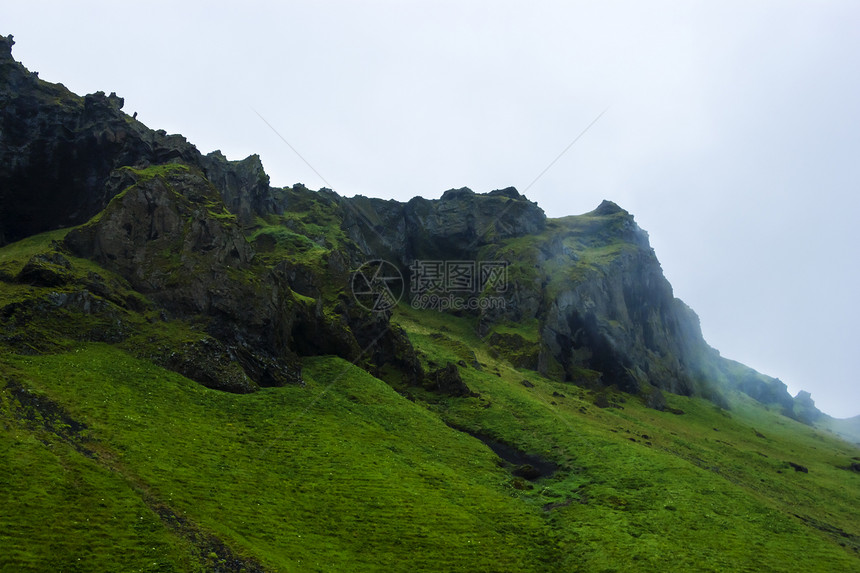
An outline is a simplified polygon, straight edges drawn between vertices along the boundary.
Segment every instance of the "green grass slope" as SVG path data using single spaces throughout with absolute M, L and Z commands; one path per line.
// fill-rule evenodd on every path
M 860 570 L 860 533 L 855 516 L 860 504 L 860 474 L 846 469 L 860 454 L 857 447 L 768 410 L 741 393 L 730 394 L 731 411 L 722 410 L 707 400 L 668 395 L 669 404 L 676 413 L 649 410 L 637 398 L 608 393 L 606 409 L 595 406 L 600 394 L 540 377 L 536 373 L 493 361 L 490 353 L 477 353 L 484 369 L 462 368 L 463 378 L 482 398 L 455 400 L 424 395 L 429 408 L 453 424 L 558 462 L 562 470 L 525 494 L 523 500 L 549 509 L 546 516 L 564 549 L 563 570 L 794 571 Z M 469 320 L 409 309 L 398 313 L 398 320 L 430 361 L 439 362 L 462 360 L 457 341 L 476 346 Z M 791 463 L 804 467 L 808 472 L 796 471 Z M 442 345 L 435 332 L 445 332 Z
M 492 453 L 474 438 L 448 428 L 439 418 L 395 393 L 389 386 L 338 358 L 309 359 L 305 369 L 306 386 L 272 389 L 245 396 L 209 390 L 104 344 L 92 344 L 62 354 L 35 357 L 7 356 L 2 359 L 3 377 L 26 390 L 4 390 L 4 452 L 10 460 L 3 501 L 31 511 L 9 513 L 4 524 L 5 541 L 20 549 L 1 558 L 18 568 L 68 567 L 81 556 L 87 560 L 80 570 L 112 570 L 110 555 L 125 556 L 128 567 L 151 571 L 185 570 L 183 559 L 194 560 L 180 534 L 171 543 L 172 521 L 178 517 L 224 542 L 238 554 L 257 557 L 268 569 L 290 571 L 381 570 L 532 571 L 553 558 L 541 514 L 512 495 L 507 476 Z M 86 428 L 64 441 L 60 424 L 44 414 L 28 421 L 16 396 L 26 391 L 44 404 L 62 405 L 67 419 Z M 51 516 L 63 509 L 66 519 L 56 521 Z M 76 442 L 92 454 L 75 450 Z M 35 488 L 31 476 L 43 481 Z
M 305 358 L 303 384 L 238 395 L 211 390 L 143 359 L 138 345 L 194 335 L 194 326 L 157 320 L 151 307 L 118 278 L 88 262 L 72 258 L 67 282 L 51 287 L 33 287 L 13 280 L 34 254 L 50 251 L 57 232 L 0 248 L 0 436 L 0 571 L 674 571 L 860 571 L 860 474 L 847 468 L 860 459 L 860 450 L 822 430 L 799 424 L 737 393 L 728 393 L 730 411 L 701 399 L 666 395 L 672 411 L 658 412 L 623 394 L 590 391 L 515 367 L 505 354 L 476 337 L 472 319 L 400 306 L 392 319 L 407 331 L 427 369 L 462 362 L 459 373 L 477 396 L 456 399 L 399 384 L 395 375 L 387 383 L 336 357 Z M 98 315 L 49 303 L 72 293 L 94 274 L 115 300 L 133 302 Z M 504 462 L 473 434 L 555 464 L 557 471 L 531 482 L 515 474 L 519 462 Z M 508 329 L 528 340 L 534 335 L 527 325 Z M 117 343 L 102 333 L 117 329 Z

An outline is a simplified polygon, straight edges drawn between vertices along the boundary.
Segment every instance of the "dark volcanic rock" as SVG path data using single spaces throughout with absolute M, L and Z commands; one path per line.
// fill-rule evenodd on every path
M 445 367 L 435 370 L 428 375 L 428 382 L 433 390 L 443 394 L 458 397 L 474 396 L 474 394 L 463 381 L 459 373 L 457 366 L 449 362 Z
M 71 265 L 67 258 L 56 252 L 34 255 L 24 266 L 15 278 L 17 282 L 35 286 L 54 287 L 68 283 L 72 278 L 70 271 Z
M 172 349 L 162 348 L 162 354 L 148 357 L 156 363 L 164 367 L 174 371 L 209 388 L 236 393 L 248 393 L 256 391 L 259 387 L 237 363 L 235 357 L 226 346 L 215 340 L 207 337 L 192 343 L 188 343 L 181 347 Z
M 240 162 L 230 162 L 217 152 L 204 157 L 184 137 L 151 130 L 122 111 L 123 98 L 99 92 L 82 97 L 73 94 L 61 84 L 52 84 L 41 80 L 11 57 L 12 36 L 0 39 L 0 194 L 0 245 L 47 230 L 72 226 L 86 221 L 106 206 L 116 189 L 104 186 L 112 171 L 123 166 L 143 167 L 171 162 L 179 162 L 198 167 L 212 179 L 233 211 L 245 218 L 255 211 L 271 212 L 276 206 L 258 157 L 252 156 Z
M 116 179 L 129 178 L 133 183 L 117 196 L 96 220 L 70 232 L 64 242 L 74 254 L 96 260 L 125 277 L 140 292 L 162 298 L 165 305 L 197 312 L 207 312 L 212 305 L 217 304 L 217 286 L 229 268 L 245 266 L 255 255 L 234 218 L 225 209 L 218 192 L 201 174 L 185 166 L 176 165 L 169 168 L 136 171 L 126 168 L 116 175 Z
M 646 406 L 659 411 L 663 411 L 666 409 L 667 405 L 666 399 L 663 393 L 658 388 L 652 387 L 644 392 L 645 402 Z
M 201 158 L 200 164 L 207 178 L 220 191 L 222 198 L 230 211 L 238 216 L 243 224 L 251 223 L 256 215 L 261 214 L 282 212 L 282 206 L 276 199 L 269 185 L 269 177 L 265 172 L 259 156 L 255 154 L 239 161 L 228 161 L 220 151 L 215 151 Z
M 576 380 L 582 368 L 602 372 L 601 382 L 605 385 L 616 385 L 624 391 L 636 393 L 647 384 L 675 393 L 690 394 L 696 392 L 700 357 L 708 354 L 709 350 L 702 337 L 698 318 L 684 303 L 674 297 L 671 286 L 665 278 L 647 237 L 629 214 L 613 203 L 604 201 L 598 209 L 587 215 L 590 219 L 587 237 L 591 247 L 611 254 L 601 266 L 578 265 L 582 270 L 575 281 L 559 281 L 556 292 L 540 306 L 547 308 L 542 317 L 543 369 L 548 372 L 552 362 L 557 362 L 568 379 Z M 543 255 L 550 260 L 569 261 L 571 256 L 564 251 L 563 240 L 561 245 Z
M 112 173 L 107 184 L 119 190 L 106 209 L 95 219 L 69 232 L 62 244 L 75 255 L 92 259 L 125 278 L 135 290 L 146 295 L 172 317 L 199 320 L 205 316 L 206 330 L 212 340 L 151 358 L 209 387 L 236 392 L 249 392 L 260 386 L 277 386 L 302 381 L 298 355 L 334 354 L 352 361 L 366 361 L 378 367 L 390 364 L 400 369 L 410 384 L 419 384 L 425 378 L 416 354 L 403 331 L 393 327 L 385 314 L 369 312 L 344 295 L 334 313 L 326 314 L 321 305 L 298 301 L 291 286 L 294 282 L 313 292 L 322 279 L 308 268 L 282 263 L 268 269 L 254 263 L 255 252 L 244 236 L 238 219 L 227 210 L 218 190 L 196 168 L 175 164 L 137 170 L 125 167 Z M 348 270 L 329 266 L 325 280 L 347 284 Z
M 783 409 L 783 413 L 790 416 L 794 416 L 794 402 L 787 390 L 787 386 L 779 380 L 764 376 L 750 369 L 744 376 L 737 381 L 737 385 L 738 389 L 760 402 L 767 404 L 777 404 L 781 405 Z
M 225 353 L 240 364 L 245 372 L 257 385 L 271 386 L 300 381 L 300 370 L 289 342 L 296 323 L 313 321 L 309 310 L 297 302 L 283 276 L 274 271 L 254 279 L 254 273 L 260 271 L 251 267 L 254 252 L 242 233 L 237 218 L 227 211 L 218 191 L 195 169 L 180 165 L 172 165 L 137 171 L 125 168 L 111 177 L 111 181 L 131 184 L 115 197 L 99 217 L 68 233 L 63 245 L 78 256 L 90 258 L 125 278 L 136 290 L 146 295 L 174 316 L 182 318 L 208 316 L 208 332 L 225 347 L 192 347 L 189 359 L 165 360 L 165 364 L 209 386 L 236 391 L 248 391 L 249 387 L 242 378 L 220 381 L 203 366 L 202 352 L 211 351 L 209 358 L 217 367 Z
M 793 468 L 796 472 L 808 473 L 808 468 L 799 464 L 797 464 L 793 462 L 788 462 L 789 466 Z
M 362 197 L 336 198 L 341 207 L 345 230 L 367 257 L 394 261 L 408 277 L 414 260 L 476 260 L 480 251 L 483 260 L 504 261 L 518 269 L 515 280 L 508 280 L 504 306 L 479 311 L 478 334 L 503 357 L 515 365 L 590 386 L 614 386 L 626 392 L 643 393 L 647 403 L 658 410 L 667 407 L 661 390 L 686 395 L 703 395 L 723 407 L 728 405 L 718 389 L 719 382 L 736 378 L 736 374 L 703 339 L 698 317 L 688 306 L 675 297 L 646 235 L 629 213 L 611 201 L 604 201 L 591 214 L 548 222 L 542 211 L 512 188 L 480 194 L 465 188 L 447 190 L 438 201 L 415 198 L 405 204 Z M 493 324 L 522 324 L 537 320 L 540 338 L 535 344 L 508 334 L 493 332 Z M 780 400 L 790 413 L 792 399 L 763 378 L 766 389 L 753 379 L 742 389 L 767 400 Z M 527 254 L 507 247 L 507 240 L 532 235 L 542 237 Z
M 348 234 L 365 254 L 392 261 L 406 270 L 413 260 L 472 259 L 478 248 L 494 241 L 541 232 L 546 224 L 546 216 L 542 209 L 512 188 L 479 195 L 467 188 L 445 191 L 440 200 L 432 200 L 416 197 L 405 203 L 363 197 L 339 198 L 343 209 L 344 226 Z

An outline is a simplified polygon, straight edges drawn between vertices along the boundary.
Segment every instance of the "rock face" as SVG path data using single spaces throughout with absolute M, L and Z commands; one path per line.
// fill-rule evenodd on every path
M 544 212 L 511 188 L 480 195 L 467 189 L 449 190 L 437 202 L 416 198 L 405 204 L 364 198 L 342 199 L 345 227 L 367 257 L 393 258 L 409 272 L 408 265 L 413 259 L 454 260 L 496 259 L 510 265 L 504 307 L 480 311 L 479 332 L 489 344 L 518 365 L 579 382 L 594 380 L 634 393 L 653 387 L 683 394 L 708 393 L 701 382 L 713 352 L 703 340 L 697 315 L 674 296 L 647 238 L 629 213 L 607 200 L 594 211 L 577 218 L 547 222 Z M 530 343 L 518 335 L 494 332 L 495 324 L 516 323 L 538 323 L 538 343 Z M 510 240 L 522 237 L 535 238 L 522 249 Z
M 82 97 L 69 92 L 62 84 L 52 84 L 41 80 L 12 58 L 11 49 L 14 42 L 10 36 L 0 39 L 0 205 L 0 245 L 44 231 L 83 223 L 107 206 L 115 187 L 105 185 L 112 171 L 123 166 L 143 167 L 171 162 L 177 162 L 197 167 L 203 171 L 219 189 L 232 212 L 244 217 L 254 210 L 265 212 L 276 209 L 266 176 L 256 155 L 239 162 L 230 162 L 217 152 L 204 156 L 181 136 L 151 130 L 122 111 L 123 99 L 115 94 L 106 95 L 102 91 Z
M 448 395 L 458 397 L 472 396 L 476 395 L 468 387 L 463 381 L 459 373 L 457 366 L 449 362 L 446 366 L 433 371 L 428 375 L 428 385 L 435 391 Z
M 146 295 L 176 318 L 208 317 L 208 330 L 223 346 L 210 346 L 212 363 L 224 362 L 224 355 L 238 361 L 252 381 L 261 385 L 279 385 L 297 381 L 299 377 L 295 356 L 288 345 L 292 329 L 307 313 L 296 302 L 289 287 L 273 272 L 256 282 L 247 277 L 254 254 L 235 217 L 227 211 L 217 189 L 196 170 L 183 165 L 169 165 L 139 170 L 124 168 L 112 173 L 109 184 L 114 198 L 100 216 L 68 233 L 63 244 L 75 255 L 92 259 L 125 278 L 139 292 Z M 214 377 L 203 368 L 198 368 L 196 378 L 214 384 Z M 186 375 L 194 374 L 192 367 L 180 360 L 177 368 Z M 200 354 L 202 348 L 194 348 L 192 354 Z
M 220 277 L 232 267 L 245 268 L 254 255 L 234 216 L 227 211 L 217 189 L 199 173 L 181 164 L 144 170 L 122 169 L 113 174 L 107 187 L 114 198 L 97 220 L 72 231 L 64 241 L 74 253 L 97 261 L 127 278 L 141 292 L 163 298 L 164 304 L 197 312 L 206 312 L 215 302 L 213 292 L 199 286 L 217 284 Z
M 283 263 L 270 268 L 254 264 L 255 254 L 236 217 L 227 208 L 218 189 L 197 169 L 176 163 L 142 169 L 122 168 L 112 173 L 108 181 L 113 199 L 98 217 L 69 232 L 61 245 L 77 256 L 91 259 L 126 279 L 135 290 L 143 294 L 174 318 L 203 322 L 207 336 L 179 348 L 156 353 L 149 358 L 207 386 L 235 392 L 249 392 L 259 387 L 301 382 L 299 355 L 334 354 L 355 362 L 364 359 L 378 366 L 391 365 L 401 370 L 409 383 L 420 384 L 425 375 L 405 334 L 390 325 L 387 315 L 370 313 L 346 297 L 327 315 L 320 305 L 299 301 L 291 286 L 322 281 L 307 269 L 303 274 Z M 61 260 L 38 261 L 25 275 L 44 281 L 61 280 L 63 267 Z M 340 280 L 345 283 L 348 273 L 344 269 Z
M 743 392 L 760 402 L 771 404 L 777 404 L 781 406 L 785 415 L 794 416 L 794 402 L 787 390 L 787 386 L 778 379 L 771 379 L 760 374 L 751 370 L 736 378 L 736 387 Z
M 240 161 L 230 161 L 218 150 L 200 158 L 200 167 L 209 181 L 220 191 L 221 197 L 231 212 L 237 215 L 242 224 L 250 223 L 256 215 L 279 213 L 283 211 L 282 203 L 269 186 L 269 177 L 265 172 L 259 156 L 254 154 Z
M 442 260 L 455 253 L 462 258 L 474 257 L 480 247 L 503 239 L 542 232 L 546 223 L 546 215 L 535 203 L 528 200 L 512 187 L 483 194 L 477 194 L 467 188 L 447 190 L 438 201 L 416 197 L 405 203 L 363 197 L 339 198 L 343 211 L 344 228 L 364 253 L 389 260 L 407 270 L 413 260 Z
M 66 284 L 71 281 L 69 270 L 71 266 L 67 258 L 61 254 L 55 252 L 35 256 L 29 260 L 15 278 L 15 282 L 26 284 L 51 287 L 54 287 Z
M 590 214 L 596 228 L 588 233 L 599 238 L 590 248 L 609 252 L 607 259 L 599 268 L 583 268 L 578 282 L 555 277 L 557 291 L 544 293 L 546 312 L 542 319 L 541 337 L 545 355 L 542 360 L 543 370 L 550 371 L 552 359 L 560 364 L 567 378 L 575 380 L 581 368 L 603 373 L 602 383 L 616 385 L 622 390 L 635 393 L 648 384 L 679 394 L 694 394 L 700 358 L 708 349 L 703 340 L 697 316 L 674 295 L 648 242 L 647 235 L 641 231 L 627 212 L 607 201 Z M 568 256 L 563 251 L 547 261 Z
M 815 405 L 810 393 L 805 391 L 799 391 L 794 398 L 794 413 L 796 419 L 807 424 L 812 424 L 821 420 L 824 415 Z
M 398 263 L 407 277 L 414 259 L 445 260 L 495 260 L 508 264 L 505 292 L 486 291 L 474 294 L 482 298 L 501 296 L 506 304 L 477 311 L 479 333 L 490 347 L 516 365 L 588 386 L 612 386 L 642 396 L 646 404 L 659 410 L 667 407 L 661 390 L 686 395 L 702 395 L 724 406 L 721 388 L 737 388 L 766 403 L 781 403 L 786 414 L 794 417 L 793 400 L 782 383 L 725 360 L 704 341 L 697 315 L 674 295 L 646 235 L 628 212 L 608 200 L 586 215 L 548 221 L 540 209 L 511 188 L 480 195 L 468 189 L 449 190 L 437 201 L 416 198 L 406 203 L 364 198 L 339 198 L 346 230 L 367 258 L 384 258 Z M 537 340 L 528 340 L 523 335 L 495 330 L 500 325 L 536 324 Z

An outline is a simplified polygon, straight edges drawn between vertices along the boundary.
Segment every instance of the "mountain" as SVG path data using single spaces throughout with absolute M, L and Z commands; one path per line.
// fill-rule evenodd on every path
M 584 215 L 552 219 L 513 187 L 478 194 L 467 188 L 447 190 L 438 200 L 387 201 L 303 187 L 272 188 L 257 156 L 230 162 L 219 152 L 203 155 L 182 137 L 151 130 L 122 111 L 122 98 L 100 92 L 82 97 L 42 80 L 11 57 L 12 37 L 0 38 L 0 398 L 4 514 L 0 515 L 1 570 L 293 571 L 392 570 L 462 571 L 650 570 L 854 570 L 860 565 L 860 533 L 853 515 L 860 499 L 860 450 L 848 442 L 857 432 L 820 413 L 807 392 L 791 398 L 782 382 L 722 357 L 704 341 L 696 314 L 674 295 L 644 232 L 631 214 L 608 200 Z

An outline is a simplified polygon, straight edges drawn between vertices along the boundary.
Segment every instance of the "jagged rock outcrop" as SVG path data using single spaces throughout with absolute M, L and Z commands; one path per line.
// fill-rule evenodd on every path
M 546 223 L 546 216 L 542 209 L 510 187 L 480 195 L 467 188 L 447 190 L 438 201 L 416 197 L 405 203 L 364 197 L 340 198 L 343 211 L 343 227 L 365 254 L 389 260 L 407 270 L 414 259 L 433 260 L 446 258 L 455 253 L 462 258 L 474 257 L 478 248 L 499 240 L 542 232 Z
M 433 390 L 440 393 L 456 397 L 477 396 L 468 387 L 461 378 L 458 367 L 454 364 L 449 362 L 444 367 L 434 370 L 429 374 L 427 384 Z
M 125 278 L 134 289 L 148 297 L 173 317 L 204 322 L 206 336 L 176 349 L 162 348 L 148 358 L 213 388 L 246 393 L 260 387 L 300 382 L 299 355 L 333 354 L 374 367 L 392 365 L 402 371 L 407 382 L 420 385 L 425 377 L 413 348 L 403 332 L 391 326 L 386 315 L 370 313 L 344 296 L 332 313 L 326 313 L 319 300 L 313 305 L 297 299 L 290 284 L 316 284 L 323 280 L 308 268 L 303 271 L 285 263 L 268 268 L 254 264 L 255 254 L 235 215 L 228 211 L 218 190 L 195 168 L 174 163 L 140 170 L 125 167 L 112 173 L 107 184 L 120 190 L 98 217 L 68 233 L 62 245 L 76 256 L 88 258 Z M 46 259 L 24 274 L 49 282 L 62 279 L 62 260 Z M 340 279 L 345 284 L 349 273 L 343 267 Z M 339 280 L 333 275 L 326 280 Z
M 704 341 L 697 315 L 674 295 L 646 235 L 630 214 L 609 200 L 582 216 L 547 220 L 542 211 L 512 188 L 479 195 L 466 188 L 448 191 L 437 201 L 416 198 L 406 203 L 361 197 L 337 198 L 343 210 L 344 228 L 366 256 L 395 261 L 409 277 L 409 264 L 416 259 L 453 260 L 491 259 L 509 264 L 504 292 L 487 291 L 471 293 L 478 297 L 503 297 L 505 305 L 481 307 L 478 313 L 478 333 L 498 354 L 507 356 L 514 364 L 589 386 L 615 386 L 629 393 L 640 393 L 647 404 L 659 410 L 666 406 L 661 390 L 680 394 L 705 396 L 721 406 L 727 405 L 720 388 L 737 388 L 766 403 L 782 403 L 787 415 L 793 415 L 793 401 L 785 389 L 766 377 L 754 379 L 724 363 L 724 359 Z M 516 333 L 494 332 L 495 325 L 536 323 L 538 330 L 538 341 L 528 340 Z M 530 237 L 531 241 L 510 242 L 516 237 Z
M 720 357 L 714 363 L 716 367 L 716 372 L 711 372 L 711 378 L 717 380 L 725 387 L 735 389 L 751 397 L 760 403 L 778 407 L 783 415 L 811 425 L 822 416 L 821 412 L 816 408 L 809 393 L 801 391 L 794 399 L 788 391 L 787 385 L 779 379 L 762 374 L 747 366 L 726 358 Z
M 554 363 L 560 365 L 565 377 L 571 380 L 582 379 L 583 369 L 602 373 L 600 384 L 614 385 L 627 392 L 637 393 L 650 386 L 680 394 L 704 393 L 701 379 L 709 349 L 702 336 L 698 318 L 692 310 L 675 297 L 644 232 L 636 224 L 631 215 L 613 203 L 604 201 L 596 210 L 583 216 L 584 226 L 575 224 L 557 234 L 553 239 L 554 248 L 540 255 L 544 267 L 568 268 L 566 273 L 546 275 L 541 296 L 540 311 L 542 354 L 540 362 L 543 371 L 552 372 Z
M 139 313 L 151 310 L 143 297 L 129 291 L 124 281 L 107 278 L 91 270 L 84 270 L 72 263 L 66 255 L 58 250 L 59 246 L 55 243 L 42 252 L 32 255 L 17 274 L 0 274 L 0 281 L 27 286 L 26 294 L 0 303 L 0 345 L 23 354 L 35 354 L 55 351 L 63 347 L 63 338 L 91 342 L 122 343 L 133 332 L 135 320 L 139 320 Z
M 217 189 L 199 173 L 181 164 L 140 170 L 124 168 L 112 174 L 111 181 L 115 198 L 97 219 L 69 233 L 64 242 L 75 254 L 96 260 L 125 277 L 141 292 L 159 298 L 164 305 L 186 312 L 207 312 L 216 303 L 213 285 L 217 285 L 230 268 L 245 268 L 255 255 L 234 217 L 226 210 Z
M 800 390 L 794 398 L 793 410 L 796 419 L 806 424 L 813 424 L 821 420 L 824 415 L 816 406 L 809 392 Z
M 480 311 L 479 333 L 502 354 L 510 354 L 516 364 L 583 383 L 599 372 L 599 383 L 635 393 L 650 386 L 680 394 L 717 393 L 702 386 L 713 352 L 702 339 L 698 318 L 683 302 L 675 298 L 647 238 L 629 213 L 607 200 L 590 214 L 548 223 L 542 211 L 511 188 L 482 195 L 465 189 L 447 191 L 438 202 L 415 198 L 406 204 L 362 198 L 344 199 L 345 226 L 369 257 L 393 256 L 402 266 L 413 259 L 463 260 L 476 258 L 480 246 L 485 257 L 504 261 L 510 265 L 505 305 Z M 495 323 L 528 323 L 536 320 L 539 326 L 539 342 L 531 343 L 516 334 L 492 332 Z M 534 246 L 525 249 L 509 248 L 509 238 L 535 236 Z
M 614 384 L 623 390 L 636 393 L 646 383 L 675 393 L 692 394 L 696 387 L 695 375 L 699 355 L 706 351 L 697 317 L 687 306 L 675 298 L 644 233 L 639 230 L 630 215 L 616 206 L 605 203 L 591 214 L 609 226 L 621 226 L 620 233 L 609 233 L 594 249 L 616 248 L 618 252 L 598 268 L 584 269 L 579 281 L 562 280 L 548 302 L 542 321 L 541 336 L 545 351 L 551 355 L 542 361 L 545 365 L 552 359 L 558 361 L 569 379 L 577 379 L 577 369 L 584 368 L 601 372 L 603 384 Z
M 231 212 L 237 215 L 242 224 L 248 224 L 258 215 L 283 212 L 282 202 L 276 194 L 276 190 L 270 188 L 268 175 L 266 174 L 259 156 L 255 153 L 240 161 L 229 161 L 220 151 L 216 150 L 200 158 L 200 165 L 207 178 L 219 190 L 223 200 Z
M 225 346 L 194 347 L 197 354 L 207 347 L 212 351 L 211 361 L 218 363 L 223 355 L 238 362 L 253 381 L 263 386 L 280 385 L 300 380 L 299 368 L 289 343 L 295 322 L 312 320 L 308 310 L 294 299 L 288 285 L 274 272 L 261 277 L 254 276 L 250 265 L 254 254 L 235 217 L 226 209 L 217 189 L 197 170 L 181 165 L 170 165 L 138 170 L 124 168 L 112 174 L 111 180 L 116 187 L 124 187 L 97 218 L 68 233 L 63 245 L 77 256 L 90 258 L 127 279 L 132 286 L 177 318 L 206 317 L 208 333 Z M 212 377 L 202 368 L 196 379 L 208 383 Z M 182 373 L 190 376 L 194 370 L 179 360 Z
M 238 162 L 227 161 L 218 151 L 204 156 L 182 136 L 152 130 L 123 112 L 123 98 L 98 92 L 80 98 L 61 85 L 42 81 L 11 56 L 12 36 L 0 37 L 0 205 L 0 245 L 44 231 L 83 223 L 107 206 L 116 187 L 104 186 L 112 171 L 123 166 L 145 167 L 170 162 L 178 162 L 200 168 L 221 191 L 230 209 L 245 221 L 254 214 L 278 211 L 277 203 L 257 155 Z
M 55 287 L 66 284 L 72 280 L 70 269 L 71 265 L 67 258 L 56 252 L 36 255 L 29 260 L 15 277 L 15 282 L 39 286 Z
M 781 406 L 783 413 L 789 416 L 794 416 L 794 401 L 788 392 L 787 385 L 778 379 L 774 379 L 763 375 L 749 368 L 744 375 L 735 377 L 736 387 L 741 391 L 762 403 L 769 404 L 776 404 Z

